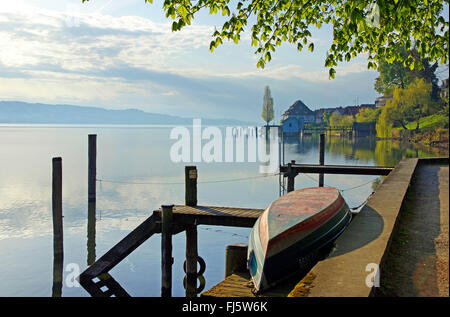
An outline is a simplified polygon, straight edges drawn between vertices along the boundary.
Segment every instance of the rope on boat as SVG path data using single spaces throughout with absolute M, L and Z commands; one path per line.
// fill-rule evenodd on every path
M 369 199 L 374 193 L 373 191 L 364 202 L 358 206 L 352 208 L 348 208 L 351 210 L 355 210 L 360 208 L 364 205 L 366 204 Z

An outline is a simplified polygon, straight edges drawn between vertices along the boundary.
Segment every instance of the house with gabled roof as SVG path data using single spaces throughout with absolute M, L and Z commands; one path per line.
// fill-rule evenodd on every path
M 314 122 L 315 120 L 315 113 L 304 104 L 301 100 L 296 100 L 293 105 L 289 107 L 289 109 L 284 112 L 283 117 L 283 124 L 282 129 L 283 133 L 290 133 L 295 134 L 300 132 L 300 130 L 303 130 L 305 123 Z

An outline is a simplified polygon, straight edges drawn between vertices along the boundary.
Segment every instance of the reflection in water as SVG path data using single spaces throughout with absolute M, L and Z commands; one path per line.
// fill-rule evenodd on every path
M 373 137 L 357 138 L 326 136 L 326 153 L 329 157 L 325 156 L 326 164 L 336 164 L 332 162 L 338 157 L 343 158 L 345 162 L 352 161 L 359 161 L 373 165 L 382 166 L 394 166 L 401 160 L 405 158 L 426 157 L 439 156 L 448 155 L 448 150 L 422 146 L 406 142 L 402 142 L 393 140 L 377 140 Z M 306 136 L 291 138 L 286 138 L 285 143 L 290 146 L 288 152 L 294 153 L 305 154 L 313 151 L 317 154 L 319 135 Z
M 61 213 L 59 216 L 54 213 L 53 216 L 54 229 L 53 238 L 53 255 L 54 253 L 53 262 L 53 276 L 52 297 L 61 297 L 62 295 L 63 266 L 64 257 L 63 248 L 63 243 L 62 218 Z
M 96 206 L 95 201 L 93 202 L 89 202 L 88 205 L 88 210 L 87 233 L 87 264 L 88 266 L 94 263 L 96 258 L 96 249 L 95 251 L 96 243 Z
M 63 253 L 56 253 L 55 251 L 54 255 L 53 268 L 53 280 L 52 293 L 52 297 L 61 297 L 62 295 L 62 291 L 63 269 L 63 260 L 64 258 Z

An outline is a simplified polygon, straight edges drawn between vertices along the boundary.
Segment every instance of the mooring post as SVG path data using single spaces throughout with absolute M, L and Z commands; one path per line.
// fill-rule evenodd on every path
M 63 237 L 62 202 L 62 159 L 59 157 L 57 157 L 52 160 L 53 167 L 52 184 L 52 213 L 53 219 L 54 241 L 54 246 L 55 254 L 63 254 Z
M 196 166 L 186 166 L 185 169 L 185 204 L 188 206 L 196 206 L 197 204 L 197 178 L 198 178 Z
M 88 148 L 88 202 L 96 203 L 96 168 L 97 146 L 97 135 L 91 134 L 87 136 L 89 141 Z
M 62 161 L 61 157 L 56 157 L 52 159 L 52 207 L 53 229 L 53 243 L 54 255 L 53 280 L 52 297 L 60 297 L 62 290 L 63 260 L 63 226 L 62 203 Z
M 88 235 L 88 255 L 87 264 L 90 265 L 95 262 L 95 234 L 96 212 L 96 170 L 97 148 L 97 134 L 89 134 L 88 137 L 88 226 L 87 231 Z
M 194 224 L 186 227 L 186 297 L 194 297 L 198 294 L 196 292 L 197 282 L 197 261 L 198 255 L 197 226 Z M 196 166 L 185 166 L 185 204 L 188 206 L 197 206 L 197 181 L 198 175 Z
M 186 227 L 186 297 L 196 297 L 197 293 L 196 291 L 197 285 L 197 270 L 198 248 L 198 244 L 197 225 L 190 225 Z
M 319 165 L 324 165 L 324 161 L 325 143 L 325 134 L 320 134 L 319 147 Z M 319 175 L 319 187 L 323 187 L 324 185 L 324 175 L 325 174 L 321 173 Z
M 248 247 L 244 244 L 231 244 L 226 246 L 225 255 L 225 278 L 234 273 L 235 272 L 243 272 L 246 270 L 247 262 L 247 253 Z
M 161 219 L 162 217 L 161 232 L 161 244 L 162 278 L 161 293 L 161 297 L 171 297 L 172 293 L 172 266 L 173 262 L 172 253 L 172 229 L 173 205 L 162 205 L 162 212 Z
M 292 165 L 295 164 L 295 160 L 292 160 L 291 163 L 288 163 L 288 178 L 287 191 L 288 193 L 292 191 L 294 191 L 295 178 L 295 174 L 292 170 Z

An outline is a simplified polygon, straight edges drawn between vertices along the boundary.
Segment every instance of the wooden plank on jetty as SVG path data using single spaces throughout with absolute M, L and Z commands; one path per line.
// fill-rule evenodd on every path
M 231 275 L 227 277 L 221 282 L 210 289 L 206 291 L 201 294 L 202 297 L 256 297 L 256 295 L 252 293 L 252 288 L 249 284 L 250 276 L 248 272 L 239 272 Z
M 214 206 L 197 206 L 175 205 L 173 208 L 173 222 L 178 224 L 191 225 L 217 225 L 224 226 L 247 227 L 252 228 L 256 220 L 264 210 L 263 209 L 245 208 L 224 207 Z M 161 210 L 159 209 L 154 211 L 154 217 L 161 220 Z
M 227 277 L 222 281 L 205 292 L 201 293 L 200 297 L 299 297 L 309 293 L 314 276 L 309 273 L 304 277 L 300 276 L 297 278 L 293 277 L 266 291 L 262 294 L 255 295 L 252 291 L 252 287 L 250 283 L 250 275 L 248 271 L 244 272 L 237 272 Z
M 389 174 L 394 168 L 393 167 L 371 166 L 355 166 L 333 165 L 321 165 L 299 164 L 290 164 L 290 166 L 286 165 L 280 166 L 280 172 L 285 173 L 289 172 L 289 167 L 291 172 L 298 174 L 299 173 L 340 174 L 367 175 L 380 175 L 385 176 Z

